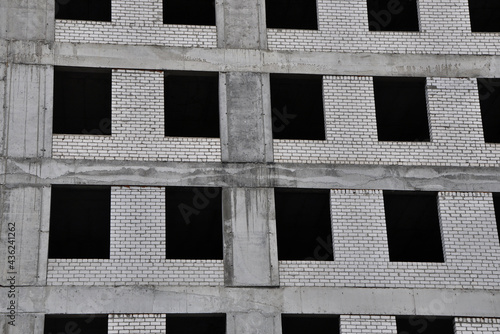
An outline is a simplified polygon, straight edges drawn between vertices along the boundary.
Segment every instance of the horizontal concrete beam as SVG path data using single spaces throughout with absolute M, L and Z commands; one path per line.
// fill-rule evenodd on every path
M 6 187 L 39 186 L 47 186 L 51 184 L 97 184 L 160 186 L 206 186 L 229 187 L 287 187 L 337 189 L 375 189 L 398 190 L 450 191 L 485 192 L 500 192 L 500 169 L 493 167 L 451 167 L 372 165 L 301 164 L 255 163 L 198 163 L 74 160 L 36 159 L 12 159 L 0 158 L 4 175 L 0 178 Z
M 228 313 L 244 311 L 251 309 L 264 314 L 288 313 L 307 314 L 354 314 L 385 315 L 418 315 L 488 317 L 497 317 L 500 312 L 500 291 L 445 289 L 400 289 L 362 288 L 292 287 L 251 289 L 247 288 L 203 287 L 134 286 L 126 287 L 66 286 L 54 287 L 18 287 L 18 313 L 36 313 L 41 312 L 50 314 L 65 313 L 74 314 L 97 313 Z M 0 315 L 6 312 L 8 299 L 4 297 L 0 302 Z M 7 288 L 0 288 L 1 295 L 7 295 Z
M 0 41 L 0 62 L 72 66 L 122 68 L 160 70 L 191 70 L 228 72 L 232 71 L 276 73 L 305 73 L 331 75 L 404 76 L 448 77 L 500 77 L 500 56 L 474 55 L 395 54 L 369 53 L 278 51 L 243 49 L 198 48 L 120 45 L 56 43 L 50 44 L 16 41 Z

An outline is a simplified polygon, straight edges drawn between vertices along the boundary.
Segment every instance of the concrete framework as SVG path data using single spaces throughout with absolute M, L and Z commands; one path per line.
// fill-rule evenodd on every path
M 115 314 L 110 321 L 120 325 L 120 314 L 128 314 L 132 324 L 146 321 L 139 314 L 196 313 L 227 313 L 227 334 L 264 333 L 281 333 L 281 313 L 340 314 L 342 333 L 351 333 L 349 324 L 360 326 L 359 333 L 368 333 L 377 322 L 388 326 L 382 332 L 395 334 L 394 315 L 443 315 L 456 317 L 456 333 L 468 333 L 477 323 L 486 332 L 500 332 L 500 246 L 494 243 L 483 267 L 465 268 L 460 277 L 469 278 L 479 268 L 489 280 L 456 286 L 453 282 L 432 284 L 409 288 L 396 283 L 383 287 L 368 283 L 315 286 L 305 279 L 295 284 L 283 282 L 295 273 L 294 264 L 279 262 L 277 256 L 273 187 L 294 187 L 355 190 L 430 190 L 444 192 L 500 192 L 500 166 L 497 146 L 491 146 L 493 158 L 484 162 L 471 157 L 470 164 L 436 166 L 430 163 L 399 165 L 376 163 L 345 164 L 332 161 L 319 164 L 276 162 L 272 126 L 268 73 L 304 73 L 341 76 L 418 76 L 442 78 L 500 77 L 500 51 L 465 52 L 467 45 L 460 45 L 460 55 L 450 52 L 412 53 L 381 51 L 322 50 L 315 47 L 305 51 L 291 42 L 289 51 L 275 42 L 289 37 L 286 31 L 267 31 L 265 24 L 264 0 L 223 0 L 216 3 L 217 24 L 214 47 L 75 42 L 57 38 L 53 0 L 0 1 L 0 100 L 3 108 L 0 120 L 0 209 L 0 328 L 3 333 L 42 334 L 44 314 L 102 313 Z M 50 268 L 59 266 L 47 258 L 51 184 L 103 184 L 115 186 L 223 186 L 224 242 L 223 281 L 205 286 L 189 284 L 172 285 L 167 282 L 151 285 L 117 283 L 113 286 L 53 283 Z M 182 70 L 215 71 L 220 73 L 220 111 L 221 131 L 220 146 L 220 161 L 156 161 L 120 159 L 73 159 L 53 150 L 53 141 L 59 143 L 52 133 L 53 66 L 107 67 L 124 70 Z M 16 224 L 15 275 L 9 268 L 8 230 L 11 222 Z M 486 208 L 486 226 L 493 228 L 491 199 L 488 194 L 477 201 Z M 12 302 L 16 309 L 16 326 L 9 326 L 9 309 Z M 426 16 L 420 24 L 431 31 L 432 24 Z M 15 297 L 8 297 L 12 280 L 16 286 Z M 113 8 L 126 7 L 127 1 L 114 1 Z M 500 36 L 493 33 L 492 44 L 500 45 Z M 475 256 L 484 251 L 489 244 L 470 253 Z M 356 0 L 352 8 L 362 8 L 363 1 Z M 421 10 L 433 2 L 421 0 Z M 467 1 L 456 0 L 458 9 Z M 270 35 L 274 44 L 267 42 Z

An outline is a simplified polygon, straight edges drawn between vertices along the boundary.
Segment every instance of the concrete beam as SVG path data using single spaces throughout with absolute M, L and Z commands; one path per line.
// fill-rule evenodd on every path
M 218 187 L 253 188 L 291 187 L 329 189 L 376 189 L 401 190 L 446 191 L 487 192 L 500 192 L 500 169 L 496 167 L 453 167 L 374 165 L 300 164 L 232 163 L 192 163 L 83 160 L 21 159 L 0 159 L 0 165 L 4 166 L 4 180 L 6 187 L 47 186 L 51 184 L 96 184 L 170 186 L 214 186 Z
M 230 72 L 303 73 L 330 75 L 401 76 L 448 77 L 500 77 L 500 56 L 476 55 L 393 54 L 373 53 L 328 52 L 280 51 L 245 49 L 197 48 L 121 45 L 57 43 L 51 44 L 36 42 L 14 41 L 0 41 L 0 59 L 11 63 L 52 65 L 162 70 L 184 70 Z
M 288 287 L 274 288 L 189 287 L 149 286 L 121 286 L 113 287 L 79 286 L 31 287 L 19 287 L 19 314 L 43 312 L 49 314 L 64 313 L 73 314 L 102 313 L 244 313 L 250 310 L 264 315 L 286 313 L 311 314 L 421 315 L 479 317 L 497 317 L 500 311 L 500 290 L 433 289 L 369 288 Z M 5 316 L 8 298 L 1 298 L 0 303 L 0 315 Z M 7 292 L 7 288 L 0 288 L 0 293 L 3 297 Z

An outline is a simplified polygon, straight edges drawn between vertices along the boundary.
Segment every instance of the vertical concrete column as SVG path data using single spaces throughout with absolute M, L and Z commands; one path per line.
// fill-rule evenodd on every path
M 223 190 L 223 202 L 224 236 L 225 252 L 224 256 L 225 266 L 225 283 L 229 286 L 279 286 L 277 250 L 276 245 L 274 194 L 272 189 L 266 188 L 231 188 Z
M 19 286 L 45 285 L 47 250 L 46 226 L 50 199 L 50 187 L 37 186 L 29 180 L 18 180 L 15 174 L 17 170 L 16 161 L 30 159 L 29 170 L 22 171 L 41 176 L 41 158 L 51 157 L 53 66 L 42 64 L 42 58 L 49 59 L 53 51 L 54 33 L 54 11 L 55 1 L 39 0 L 27 0 L 25 1 L 0 1 L 0 87 L 1 125 L 0 154 L 4 164 L 4 172 L 0 194 L 0 285 L 9 287 L 2 289 L 2 299 L 15 307 L 15 325 L 9 324 L 11 312 L 3 307 L 0 313 L 0 332 L 8 334 L 43 333 L 43 315 L 27 313 L 23 310 L 30 301 L 19 297 Z M 14 293 L 10 294 L 11 286 Z
M 0 330 L 2 334 L 19 334 L 44 333 L 44 314 L 16 314 L 15 326 L 8 323 L 12 321 L 9 317 L 0 316 Z
M 11 188 L 4 186 L 1 190 L 0 223 L 0 285 L 9 286 L 14 282 L 16 286 L 25 286 L 45 284 L 48 247 L 48 237 L 41 231 L 48 230 L 48 215 L 50 207 L 50 187 L 36 187 L 32 186 Z
M 232 188 L 223 190 L 223 201 L 225 256 L 225 281 L 227 286 L 279 286 L 276 234 L 275 228 L 274 193 L 272 189 L 252 188 Z M 222 162 L 243 163 L 264 163 L 273 161 L 272 134 L 269 74 L 245 72 L 220 73 Z M 235 49 L 267 49 L 267 35 L 265 23 L 265 0 L 221 0 L 217 5 L 218 46 L 222 48 Z M 249 321 L 242 314 L 235 318 L 239 329 L 245 328 Z M 262 332 L 271 332 L 269 326 Z M 245 332 L 255 332 L 252 328 Z
M 269 75 L 257 73 L 239 72 L 221 73 L 220 78 L 221 103 L 221 127 L 222 161 L 227 162 L 273 162 L 272 141 L 272 133 L 270 100 L 269 93 Z
M 249 312 L 235 313 L 228 314 L 227 329 L 227 334 L 260 334 L 264 333 L 269 334 L 281 334 L 281 319 L 279 313 L 267 314 L 254 311 Z

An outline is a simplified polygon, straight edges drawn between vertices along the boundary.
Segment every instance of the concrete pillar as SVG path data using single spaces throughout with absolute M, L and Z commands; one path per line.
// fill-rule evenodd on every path
M 279 313 L 268 314 L 255 311 L 251 312 L 233 313 L 228 314 L 227 327 L 227 334 L 262 334 L 264 333 L 269 334 L 281 334 L 281 319 Z
M 279 282 L 275 220 L 274 193 L 272 188 L 230 188 L 223 190 L 223 202 L 224 236 L 225 252 L 224 256 L 225 266 L 225 282 L 227 286 L 278 286 Z
M 24 334 L 39 333 L 43 333 L 44 319 L 44 314 L 17 314 L 14 323 L 16 325 L 12 325 L 13 320 L 8 317 L 0 316 L 0 332 L 3 334 Z
M 0 104 L 2 108 L 0 118 L 0 154 L 3 159 L 29 160 L 27 171 L 34 176 L 41 176 L 41 158 L 50 157 L 52 137 L 52 110 L 53 66 L 42 64 L 42 58 L 51 56 L 54 39 L 54 11 L 55 1 L 37 0 L 24 1 L 0 1 L 0 43 L 3 47 L 0 68 Z M 15 305 L 15 325 L 11 324 L 10 312 L 4 309 L 0 313 L 0 332 L 7 334 L 43 333 L 43 324 L 44 318 L 43 314 L 25 313 L 26 303 L 19 299 L 19 289 L 25 286 L 45 285 L 48 239 L 42 229 L 48 230 L 48 213 L 50 198 L 50 187 L 36 185 L 27 180 L 25 184 L 19 184 L 14 175 L 5 174 L 1 181 L 3 185 L 0 190 L 0 284 L 8 286 L 8 294 L 2 296 L 10 304 Z M 3 169 L 8 170 L 7 162 Z M 10 294 L 12 284 L 14 292 Z
M 222 161 L 227 162 L 273 162 L 271 114 L 269 91 L 269 75 L 249 72 L 231 72 L 220 75 L 220 87 L 222 92 L 221 115 L 221 127 Z

